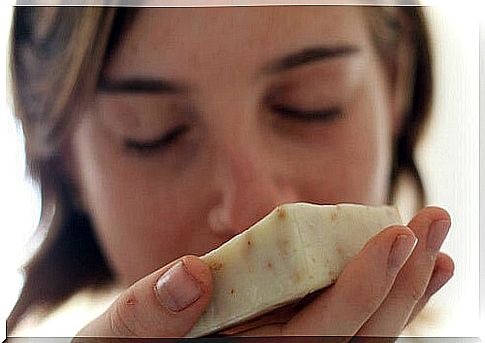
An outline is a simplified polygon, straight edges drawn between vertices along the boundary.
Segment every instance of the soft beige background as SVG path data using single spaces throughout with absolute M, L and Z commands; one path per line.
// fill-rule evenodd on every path
M 479 6 L 460 6 L 446 3 L 446 6 L 427 8 L 432 29 L 436 59 L 436 101 L 433 121 L 425 141 L 420 150 L 419 161 L 429 193 L 430 203 L 446 208 L 452 215 L 453 225 L 443 249 L 455 259 L 456 269 L 454 279 L 431 301 L 428 312 L 423 315 L 422 325 L 411 328 L 407 333 L 430 336 L 479 336 L 479 320 L 478 227 L 478 208 L 479 204 L 478 183 L 479 159 L 478 155 L 479 119 L 478 18 Z M 0 311 L 2 318 L 6 317 L 13 305 L 22 281 L 21 276 L 16 270 L 31 250 L 37 246 L 38 241 L 30 239 L 38 216 L 39 204 L 36 192 L 23 176 L 24 170 L 21 136 L 5 104 L 0 115 L 0 209 L 2 221 L 0 241 L 2 245 L 0 258 L 2 262 L 2 293 Z M 62 325 L 57 321 L 49 321 L 28 335 L 66 336 L 75 332 L 84 318 L 102 310 L 102 306 L 96 303 L 85 302 L 75 312 L 69 304 L 62 309 Z M 1 14 L 0 29 L 0 40 L 5 48 L 10 16 L 10 7 L 4 7 Z M 0 49 L 0 53 L 5 54 L 5 49 Z M 116 293 L 106 295 L 108 299 Z M 9 103 L 6 97 L 4 103 Z

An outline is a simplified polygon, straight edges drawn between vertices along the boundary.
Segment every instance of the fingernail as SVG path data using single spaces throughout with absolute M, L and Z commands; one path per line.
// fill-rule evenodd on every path
M 160 277 L 156 284 L 156 291 L 161 304 L 169 310 L 177 312 L 187 308 L 201 297 L 202 292 L 195 278 L 190 274 L 182 261 L 178 262 Z
M 430 281 L 428 287 L 428 291 L 430 295 L 434 294 L 435 293 L 442 288 L 453 275 L 452 273 L 442 273 L 440 272 L 433 276 L 433 277 Z
M 399 271 L 411 254 L 417 242 L 417 238 L 412 235 L 399 235 L 395 240 L 391 248 L 388 260 L 388 269 L 391 275 L 395 274 Z
M 449 230 L 451 224 L 449 220 L 439 220 L 432 223 L 429 230 L 427 237 L 427 243 L 426 245 L 428 250 L 432 252 L 437 252 L 440 248 Z

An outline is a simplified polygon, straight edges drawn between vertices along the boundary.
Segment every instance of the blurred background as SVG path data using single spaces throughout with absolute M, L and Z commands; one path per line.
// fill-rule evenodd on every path
M 447 2 L 425 9 L 431 28 L 435 59 L 436 91 L 433 118 L 426 136 L 419 150 L 418 161 L 429 197 L 429 204 L 443 207 L 449 211 L 453 220 L 452 228 L 442 250 L 454 258 L 456 267 L 454 278 L 431 301 L 427 312 L 423 314 L 422 321 L 427 336 L 485 337 L 479 323 L 479 17 L 479 5 L 467 6 Z M 32 237 L 38 220 L 40 205 L 37 189 L 26 176 L 21 132 L 11 113 L 10 96 L 4 91 L 5 96 L 0 113 L 0 213 L 2 220 L 0 232 L 2 271 L 0 314 L 5 319 L 12 308 L 19 293 L 22 282 L 20 267 L 38 245 L 41 237 Z M 0 37 L 2 46 L 6 48 L 12 8 L 4 5 L 0 18 Z M 1 68 L 2 80 L 7 80 L 6 70 Z M 402 193 L 404 207 L 409 194 Z M 6 49 L 0 49 L 2 56 L 6 61 Z M 64 332 L 59 327 L 59 336 Z M 408 334 L 414 334 L 411 327 Z M 422 329 L 416 328 L 421 335 Z

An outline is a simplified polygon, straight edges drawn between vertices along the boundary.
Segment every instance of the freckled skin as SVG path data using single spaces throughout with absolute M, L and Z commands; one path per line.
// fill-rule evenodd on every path
M 129 298 L 126 300 L 126 304 L 129 305 L 135 305 L 136 303 L 136 299 L 134 298 Z
M 109 261 L 122 285 L 126 286 L 182 255 L 206 253 L 252 225 L 282 203 L 304 201 L 324 204 L 344 202 L 382 204 L 386 199 L 391 159 L 392 126 L 394 115 L 387 76 L 375 50 L 362 12 L 356 7 L 271 6 L 234 8 L 164 8 L 141 10 L 106 67 L 106 76 L 113 78 L 125 78 L 138 75 L 175 80 L 189 86 L 188 93 L 175 96 L 124 95 L 116 97 L 97 94 L 93 108 L 88 110 L 76 129 L 72 144 L 72 158 L 84 208 L 91 215 L 97 235 Z M 258 74 L 270 61 L 306 47 L 336 44 L 359 46 L 359 53 L 351 57 L 307 65 L 287 72 L 271 75 Z M 263 103 L 265 96 L 274 93 L 283 104 L 303 108 L 317 108 L 339 105 L 344 113 L 341 119 L 326 123 L 290 121 Z M 169 148 L 144 157 L 125 150 L 123 142 L 128 137 L 152 139 L 182 124 L 191 129 Z M 288 90 L 276 94 L 276 89 Z

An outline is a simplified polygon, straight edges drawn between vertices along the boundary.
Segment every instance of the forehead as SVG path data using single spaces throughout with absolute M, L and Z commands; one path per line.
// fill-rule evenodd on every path
M 258 68 L 265 62 L 308 47 L 325 45 L 356 44 L 362 47 L 368 43 L 366 24 L 362 9 L 354 6 L 268 6 L 264 7 L 179 8 L 161 8 L 141 9 L 127 31 L 123 35 L 118 49 L 107 67 L 107 74 L 116 76 L 131 75 L 153 75 L 153 73 L 176 77 L 183 75 L 196 75 L 204 72 L 213 74 L 216 70 L 220 72 L 222 68 L 233 69 L 236 64 L 238 70 L 247 71 Z

